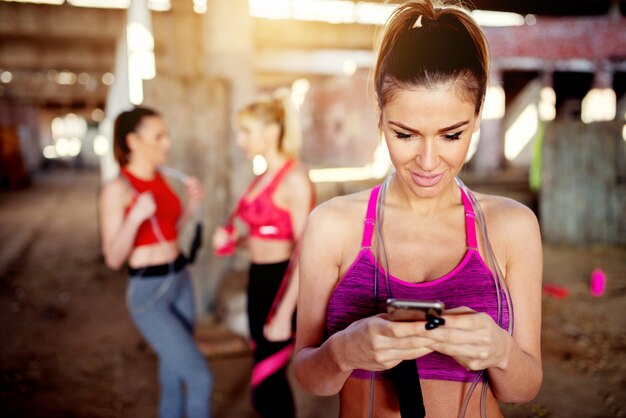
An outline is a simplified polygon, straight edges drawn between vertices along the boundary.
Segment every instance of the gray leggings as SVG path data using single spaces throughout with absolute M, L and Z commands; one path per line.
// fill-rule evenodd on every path
M 194 307 L 192 289 L 187 269 L 183 267 L 179 272 L 168 275 L 136 278 L 131 277 L 127 289 L 127 303 L 132 317 L 140 332 L 156 352 L 159 360 L 160 399 L 159 414 L 160 418 L 182 418 L 185 410 L 187 418 L 210 418 L 210 398 L 212 387 L 212 377 L 205 359 L 198 349 L 193 336 L 194 316 Z

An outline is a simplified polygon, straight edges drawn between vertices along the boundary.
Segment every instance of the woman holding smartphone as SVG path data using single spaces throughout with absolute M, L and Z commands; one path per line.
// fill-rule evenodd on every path
M 237 142 L 250 159 L 260 154 L 267 163 L 267 170 L 253 180 L 239 201 L 234 214 L 246 224 L 249 236 L 245 237 L 232 227 L 232 222 L 215 232 L 213 242 L 217 254 L 229 253 L 224 248 L 234 249 L 233 244 L 245 242 L 251 258 L 247 291 L 247 308 L 249 328 L 254 361 L 251 379 L 252 403 L 259 416 L 270 418 L 294 418 L 296 413 L 293 396 L 287 377 L 287 365 L 293 351 L 293 334 L 298 286 L 297 250 L 307 217 L 314 204 L 314 195 L 307 169 L 298 160 L 301 134 L 296 111 L 287 95 L 280 92 L 275 97 L 258 100 L 246 106 L 239 112 L 237 120 L 238 135 Z
M 474 194 L 484 214 L 491 245 L 512 299 L 503 298 L 494 274 L 487 265 L 487 243 L 479 230 L 471 194 L 454 182 L 465 161 L 472 134 L 479 128 L 488 75 L 488 45 L 479 27 L 465 10 L 424 0 L 401 4 L 388 20 L 379 47 L 374 77 L 380 124 L 395 172 L 387 183 L 384 201 L 379 202 L 380 187 L 354 194 L 335 198 L 319 206 L 309 218 L 302 245 L 295 371 L 301 386 L 318 395 L 340 394 L 342 417 L 400 417 L 400 407 L 391 369 L 405 361 L 416 363 L 425 410 L 428 417 L 458 417 L 472 382 L 479 382 L 468 402 L 467 416 L 480 416 L 480 395 L 486 382 L 484 409 L 488 417 L 501 416 L 497 401 L 523 403 L 536 397 L 542 381 L 540 346 L 542 254 L 539 227 L 535 216 L 527 207 L 504 197 Z M 427 321 L 392 322 L 385 312 L 387 297 L 415 300 L 437 300 L 446 304 L 442 321 L 427 327 Z M 386 263 L 382 264 L 375 251 L 383 245 Z M 384 222 L 377 224 L 377 212 L 384 211 Z M 374 280 L 387 275 L 389 280 Z

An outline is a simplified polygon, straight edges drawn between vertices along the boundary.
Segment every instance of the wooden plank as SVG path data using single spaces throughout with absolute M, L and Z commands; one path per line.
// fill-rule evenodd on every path
M 621 128 L 617 123 L 609 122 L 586 124 L 570 121 L 555 121 L 546 128 L 543 152 L 542 187 L 540 191 L 539 209 L 543 236 L 547 242 L 575 244 L 610 243 L 626 243 L 626 144 L 621 137 Z

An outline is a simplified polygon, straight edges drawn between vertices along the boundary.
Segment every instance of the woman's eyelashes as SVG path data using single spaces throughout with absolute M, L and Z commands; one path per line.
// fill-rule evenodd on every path
M 459 131 L 459 132 L 447 134 L 445 135 L 444 136 L 446 140 L 457 140 L 461 138 L 462 132 L 463 131 Z
M 394 129 L 394 136 L 399 139 L 403 140 L 407 140 L 411 138 L 412 136 L 412 134 L 396 131 Z
M 408 140 L 412 138 L 414 136 L 416 136 L 416 134 L 412 134 L 393 130 L 394 136 L 399 139 L 404 140 Z M 451 133 L 443 135 L 443 139 L 451 141 L 458 140 L 460 139 L 463 132 L 464 131 L 458 131 L 460 132 Z

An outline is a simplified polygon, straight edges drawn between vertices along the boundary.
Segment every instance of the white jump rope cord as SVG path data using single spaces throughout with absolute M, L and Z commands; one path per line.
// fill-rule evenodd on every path
M 468 197 L 476 216 L 476 221 L 479 226 L 484 239 L 488 265 L 494 276 L 494 283 L 496 291 L 497 307 L 497 323 L 501 326 L 503 317 L 502 292 L 504 293 L 509 311 L 509 322 L 507 332 L 512 335 L 514 322 L 512 305 L 509 291 L 492 249 L 488 236 L 484 214 L 478 201 L 473 194 L 457 176 L 455 181 Z M 382 185 L 378 199 L 375 224 L 376 228 L 376 238 L 375 255 L 376 265 L 374 273 L 374 307 L 378 300 L 378 289 L 379 269 L 381 262 L 385 276 L 385 280 L 389 297 L 392 297 L 388 274 L 388 260 L 382 234 L 382 224 L 384 217 L 384 202 L 389 183 L 395 173 L 391 173 Z M 464 397 L 458 418 L 464 418 L 466 413 L 469 401 L 477 385 L 481 381 L 486 371 L 481 370 L 476 376 Z M 370 372 L 369 418 L 374 418 L 374 390 L 375 372 Z M 481 395 L 481 417 L 486 418 L 486 400 L 489 382 L 485 379 Z

